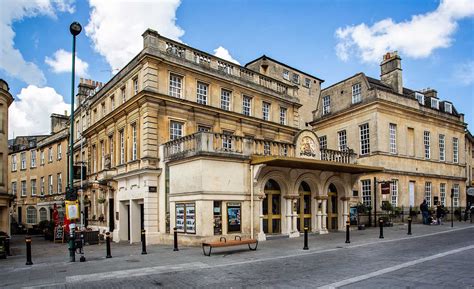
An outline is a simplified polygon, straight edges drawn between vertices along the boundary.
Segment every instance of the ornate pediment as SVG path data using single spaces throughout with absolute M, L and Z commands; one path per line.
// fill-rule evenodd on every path
M 319 141 L 315 133 L 309 130 L 301 130 L 295 138 L 295 148 L 296 152 L 295 157 L 309 158 L 320 159 L 321 153 L 320 155 L 320 150 Z

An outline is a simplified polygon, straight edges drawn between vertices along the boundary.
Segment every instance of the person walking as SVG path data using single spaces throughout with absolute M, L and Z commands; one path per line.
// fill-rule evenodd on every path
M 444 215 L 444 211 L 442 205 L 438 202 L 436 210 L 437 223 L 438 225 L 442 225 L 442 219 Z
M 426 200 L 423 200 L 422 204 L 420 206 L 420 210 L 422 214 L 423 220 L 423 224 L 427 225 L 428 223 L 429 225 L 428 218 L 428 213 L 429 215 L 428 206 Z

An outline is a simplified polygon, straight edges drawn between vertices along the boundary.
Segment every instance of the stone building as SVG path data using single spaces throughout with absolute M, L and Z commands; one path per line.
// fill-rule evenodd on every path
M 10 95 L 8 84 L 2 79 L 0 79 L 0 231 L 10 234 L 10 209 L 9 209 L 12 198 L 11 194 L 9 194 L 9 185 L 8 170 L 5 166 L 8 162 L 8 108 L 14 100 L 11 94 Z
M 456 110 L 452 103 L 440 99 L 435 89 L 415 90 L 403 87 L 401 59 L 396 52 L 384 55 L 381 66 L 381 75 L 380 80 L 359 73 L 323 89 L 317 107 L 314 113 L 313 129 L 318 135 L 321 145 L 326 148 L 343 150 L 353 150 L 358 154 L 357 163 L 367 165 L 385 167 L 383 172 L 359 175 L 356 184 L 352 189 L 354 196 L 359 196 L 364 203 L 379 211 L 383 201 L 390 202 L 393 206 L 402 207 L 407 211 L 409 207 L 417 207 L 425 198 L 430 207 L 441 201 L 446 207 L 451 205 L 451 190 L 454 190 L 454 207 L 466 206 L 466 165 L 464 116 Z M 381 183 L 390 181 L 389 194 L 381 194 Z
M 474 206 L 474 137 L 469 130 L 466 130 L 465 146 L 466 162 L 466 188 L 467 200 L 466 202 L 467 206 Z
M 143 35 L 143 50 L 107 83 L 100 89 L 86 98 L 84 107 L 87 125 L 82 135 L 87 142 L 88 185 L 86 194 L 92 203 L 97 202 L 103 222 L 94 226 L 112 232 L 114 241 L 126 240 L 140 242 L 140 231 L 143 227 L 147 232 L 147 243 L 170 242 L 175 226 L 183 243 L 198 243 L 203 240 L 217 239 L 222 235 L 236 234 L 264 239 L 270 235 L 279 234 L 297 236 L 304 226 L 321 233 L 343 228 L 348 215 L 348 208 L 359 200 L 352 197 L 352 187 L 358 174 L 379 171 L 383 168 L 356 164 L 355 154 L 335 150 L 321 149 L 316 135 L 311 130 L 302 130 L 309 119 L 305 114 L 315 108 L 322 80 L 264 56 L 243 67 L 164 37 L 149 29 Z
M 65 197 L 65 190 L 67 183 L 67 158 L 68 132 L 67 126 L 69 119 L 68 115 L 51 114 L 51 135 L 24 136 L 19 136 L 12 140 L 9 148 L 8 161 L 8 170 L 10 185 L 10 191 L 14 198 L 11 208 L 12 212 L 13 222 L 27 228 L 31 228 L 44 220 L 51 220 L 54 206 L 56 203 L 61 222 L 64 210 L 63 205 Z

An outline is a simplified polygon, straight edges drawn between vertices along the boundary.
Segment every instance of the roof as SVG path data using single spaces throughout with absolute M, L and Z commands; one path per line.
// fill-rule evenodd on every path
M 272 156 L 252 156 L 251 163 L 253 165 L 261 164 L 265 164 L 269 166 L 304 169 L 321 170 L 340 172 L 353 174 L 357 174 L 377 172 L 383 171 L 385 169 L 383 167 L 379 167 L 362 165 L 343 163 L 328 161 L 311 159 L 301 158 L 288 157 Z
M 380 80 L 372 77 L 366 76 L 364 73 L 360 72 L 325 88 L 322 91 L 339 84 L 349 79 L 359 76 L 365 77 L 370 86 L 377 89 L 387 91 L 396 94 L 400 96 L 409 98 L 413 98 L 416 91 L 405 87 L 403 87 L 403 92 L 404 93 L 400 94 L 394 91 L 392 87 L 386 84 Z M 430 97 L 425 95 L 425 100 L 424 105 L 420 104 L 420 105 L 431 109 Z M 443 103 L 452 103 L 448 101 L 441 101 L 440 99 L 439 103 L 440 103 L 438 111 L 442 112 L 446 112 Z M 459 116 L 459 114 L 453 104 L 452 107 L 452 115 Z
M 262 59 L 267 59 L 276 63 L 280 65 L 284 66 L 288 68 L 306 75 L 316 79 L 320 81 L 321 83 L 325 81 L 322 79 L 300 70 L 290 66 L 284 63 L 278 61 L 265 55 L 262 55 L 262 56 L 258 58 L 251 61 L 244 65 L 246 67 L 249 65 Z

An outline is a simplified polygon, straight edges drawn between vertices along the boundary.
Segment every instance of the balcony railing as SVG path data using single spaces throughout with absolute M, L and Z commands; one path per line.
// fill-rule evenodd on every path
M 352 149 L 349 149 L 342 151 L 327 149 L 321 149 L 321 160 L 336 162 L 345 163 L 355 163 L 356 158 L 356 154 L 354 153 Z
M 193 156 L 200 155 L 217 155 L 229 157 L 247 158 L 253 155 L 288 157 L 296 157 L 294 144 L 275 141 L 263 140 L 227 134 L 206 132 L 197 132 L 168 142 L 164 144 L 164 157 L 165 161 L 182 159 Z M 321 160 L 344 163 L 355 163 L 356 155 L 352 150 L 342 151 L 323 149 L 321 152 Z
M 297 88 L 272 78 L 267 77 L 250 69 L 236 65 L 227 61 L 196 51 L 191 48 L 185 47 L 170 40 L 167 41 L 161 40 L 164 45 L 159 47 L 167 54 L 177 58 L 186 60 L 209 69 L 214 69 L 219 73 L 236 77 L 249 82 L 262 86 L 275 92 L 281 95 L 284 95 L 292 97 L 297 97 Z
M 164 144 L 164 156 L 165 160 L 171 160 L 180 159 L 200 154 L 224 154 L 231 157 L 248 157 L 252 155 L 292 156 L 294 156 L 294 145 L 292 144 L 274 141 L 258 140 L 251 138 L 219 133 L 203 132 L 199 132 L 170 141 Z

